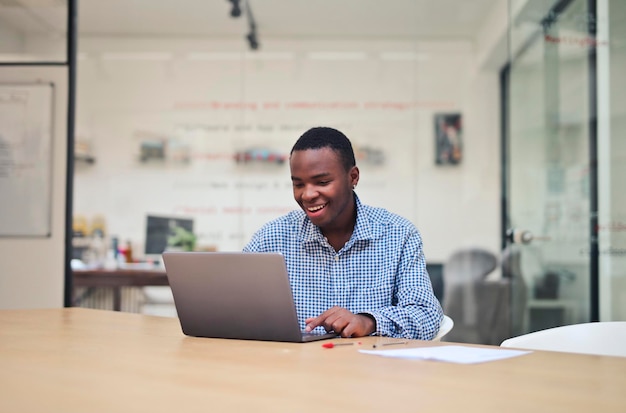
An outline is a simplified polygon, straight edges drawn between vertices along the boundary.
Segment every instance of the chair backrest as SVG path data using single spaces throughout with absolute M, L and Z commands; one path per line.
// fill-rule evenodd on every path
M 614 322 L 598 322 L 577 324 L 552 328 L 531 333 L 508 339 L 501 343 L 501 347 L 511 347 L 535 350 L 557 351 L 561 352 L 616 356 L 626 357 L 626 322 L 616 321 Z
M 444 311 L 462 325 L 475 326 L 478 318 L 477 311 L 477 304 L 475 287 L 479 283 L 496 268 L 498 261 L 496 255 L 486 250 L 478 248 L 470 248 L 457 251 L 451 255 L 444 265 Z
M 432 340 L 433 341 L 441 341 L 442 338 L 451 331 L 454 325 L 454 323 L 452 319 L 448 316 L 444 314 L 439 330 L 437 334 Z
M 463 282 L 470 280 L 476 281 L 481 280 L 495 269 L 498 261 L 496 255 L 489 251 L 479 248 L 469 248 L 456 251 L 449 257 L 444 266 L 444 277 L 451 278 L 451 281 L 461 280 Z

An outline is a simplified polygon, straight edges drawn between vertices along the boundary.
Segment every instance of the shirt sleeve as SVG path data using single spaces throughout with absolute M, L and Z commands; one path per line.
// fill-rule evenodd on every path
M 416 230 L 404 244 L 396 278 L 392 306 L 381 308 L 367 313 L 374 317 L 376 321 L 376 335 L 410 339 L 431 340 L 438 332 L 443 316 L 443 311 L 437 298 L 435 297 L 427 271 L 421 238 Z

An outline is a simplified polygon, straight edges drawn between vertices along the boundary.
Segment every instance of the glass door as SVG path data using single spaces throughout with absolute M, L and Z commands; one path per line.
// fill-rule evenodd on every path
M 558 1 L 522 1 L 520 8 L 511 2 L 510 41 L 511 58 L 509 66 L 504 72 L 504 81 L 507 93 L 505 111 L 505 210 L 503 216 L 506 233 L 503 257 L 503 275 L 512 279 L 511 298 L 512 336 L 562 325 L 589 321 L 592 313 L 592 296 L 594 266 L 593 257 L 597 257 L 597 243 L 591 236 L 596 214 L 594 187 L 595 178 L 590 159 L 593 155 L 590 97 L 590 77 L 589 48 L 593 40 L 588 31 L 592 19 L 586 0 Z

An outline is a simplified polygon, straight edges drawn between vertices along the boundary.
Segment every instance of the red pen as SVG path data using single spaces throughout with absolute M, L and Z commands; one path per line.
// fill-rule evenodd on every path
M 354 342 L 348 343 L 337 343 L 330 342 L 322 344 L 323 349 L 324 348 L 326 348 L 330 349 L 335 347 L 338 346 L 354 345 L 355 344 Z M 357 343 L 360 344 L 360 343 L 361 342 Z

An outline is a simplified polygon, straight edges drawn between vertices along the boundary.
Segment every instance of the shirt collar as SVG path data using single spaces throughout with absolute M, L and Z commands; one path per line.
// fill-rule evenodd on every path
M 357 211 L 357 217 L 355 227 L 352 235 L 348 243 L 351 244 L 356 241 L 372 239 L 375 237 L 375 232 L 370 222 L 366 209 L 362 204 L 358 196 L 354 192 L 355 203 Z M 301 228 L 301 234 L 303 242 L 320 242 L 325 238 L 318 227 L 311 223 L 310 219 L 303 212 L 303 218 Z

